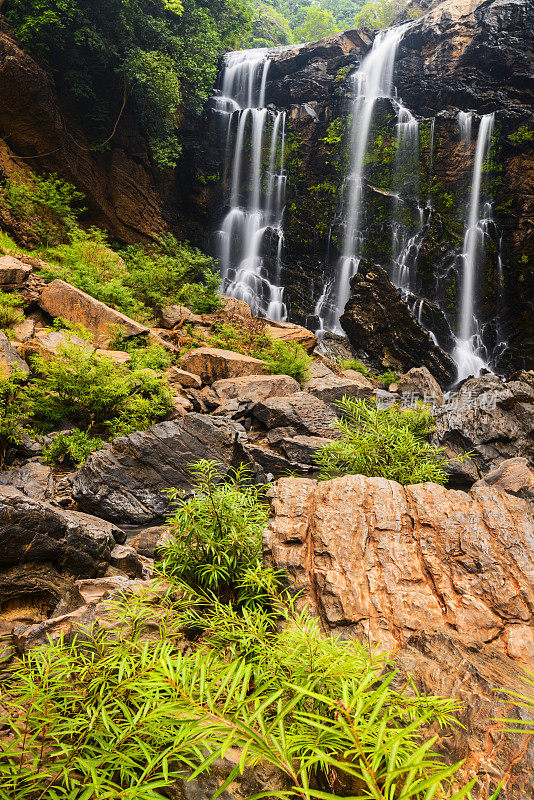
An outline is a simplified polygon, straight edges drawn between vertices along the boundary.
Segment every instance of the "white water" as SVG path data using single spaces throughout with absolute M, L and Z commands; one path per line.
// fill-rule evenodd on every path
M 462 252 L 463 270 L 461 286 L 458 333 L 457 343 L 453 354 L 458 370 L 457 379 L 461 380 L 471 375 L 478 376 L 487 365 L 484 356 L 484 350 L 481 340 L 479 326 L 475 312 L 475 292 L 478 261 L 482 246 L 489 207 L 484 205 L 481 213 L 481 196 L 483 165 L 489 151 L 494 120 L 494 114 L 486 114 L 481 119 L 477 138 L 469 200 L 468 213 L 464 233 L 463 254 Z
M 393 181 L 393 190 L 395 194 L 392 211 L 392 283 L 402 290 L 413 291 L 410 267 L 415 265 L 422 242 L 422 234 L 424 223 L 424 211 L 419 201 L 419 122 L 401 102 L 397 103 L 396 148 L 395 165 Z M 404 206 L 408 198 L 413 202 L 417 199 L 417 217 L 411 225 L 406 224 L 407 210 Z
M 225 175 L 230 187 L 228 201 L 229 209 L 218 233 L 220 267 L 224 293 L 247 302 L 255 314 L 266 316 L 276 320 L 284 320 L 288 315 L 283 299 L 283 289 L 280 285 L 282 258 L 283 234 L 282 224 L 286 178 L 284 172 L 285 112 L 273 111 L 265 107 L 265 91 L 270 62 L 267 50 L 251 50 L 231 53 L 225 57 L 220 96 L 216 98 L 216 109 L 225 123 L 226 149 Z M 273 276 L 265 264 L 263 249 L 268 238 L 273 249 L 273 236 L 276 241 L 276 253 Z
M 351 169 L 345 183 L 347 199 L 342 252 L 332 298 L 324 325 L 331 330 L 340 330 L 339 319 L 350 296 L 350 281 L 357 271 L 360 258 L 362 241 L 360 228 L 361 218 L 365 159 L 375 104 L 379 97 L 391 97 L 394 65 L 397 48 L 406 27 L 402 26 L 377 33 L 372 49 L 364 58 L 359 69 L 352 78 L 354 94 L 351 129 Z

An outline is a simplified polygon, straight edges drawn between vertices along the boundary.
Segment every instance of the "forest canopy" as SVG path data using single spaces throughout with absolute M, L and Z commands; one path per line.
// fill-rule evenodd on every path
M 362 25 L 377 28 L 389 25 L 406 6 L 406 0 L 248 0 L 5 0 L 3 11 L 22 46 L 53 72 L 59 93 L 82 122 L 93 147 L 105 147 L 124 112 L 133 114 L 147 137 L 155 163 L 162 169 L 175 167 L 180 155 L 179 123 L 185 113 L 198 113 L 213 90 L 216 79 L 219 56 L 227 50 L 282 45 L 317 40 L 334 33 Z

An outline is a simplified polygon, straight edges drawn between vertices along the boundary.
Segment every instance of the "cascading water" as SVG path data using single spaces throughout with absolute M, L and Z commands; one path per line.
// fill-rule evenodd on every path
M 392 282 L 403 291 L 413 291 L 410 271 L 410 267 L 415 265 L 422 240 L 422 234 L 424 223 L 424 210 L 419 201 L 419 122 L 403 104 L 397 103 L 397 118 L 396 153 L 393 183 L 394 198 L 392 213 Z M 416 218 L 409 225 L 406 220 L 409 213 L 406 207 L 409 199 L 413 204 L 417 197 Z
M 477 376 L 488 365 L 483 357 L 484 349 L 481 340 L 478 320 L 475 313 L 475 293 L 478 258 L 483 244 L 485 224 L 489 211 L 488 207 L 483 206 L 481 211 L 481 197 L 483 164 L 489 152 L 494 121 L 494 114 L 487 114 L 481 118 L 476 145 L 469 200 L 468 213 L 465 226 L 462 258 L 463 268 L 461 287 L 458 335 L 456 346 L 453 354 L 458 370 L 458 381 L 471 375 Z
M 359 69 L 352 78 L 354 96 L 352 112 L 351 133 L 351 171 L 345 183 L 347 199 L 342 252 L 332 298 L 324 322 L 325 327 L 339 331 L 339 320 L 350 295 L 350 280 L 356 274 L 360 258 L 362 243 L 360 227 L 361 219 L 365 159 L 375 103 L 379 97 L 391 97 L 394 63 L 397 49 L 405 29 L 405 25 L 377 33 L 371 50 L 364 58 Z
M 229 209 L 218 233 L 220 266 L 224 293 L 248 302 L 253 313 L 279 320 L 286 319 L 287 311 L 283 301 L 283 289 L 280 285 L 283 238 L 282 223 L 285 193 L 284 154 L 286 116 L 284 111 L 272 111 L 265 107 L 265 90 L 270 61 L 266 50 L 232 52 L 225 57 L 221 94 L 216 99 L 216 108 L 226 125 L 226 156 L 225 175 L 230 187 L 228 201 Z M 276 238 L 274 266 L 267 268 L 262 248 L 269 233 Z

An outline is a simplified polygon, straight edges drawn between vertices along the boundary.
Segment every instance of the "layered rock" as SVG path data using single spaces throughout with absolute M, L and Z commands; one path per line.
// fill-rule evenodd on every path
M 527 665 L 534 659 L 534 519 L 526 501 L 489 486 L 477 486 L 469 495 L 428 483 L 406 487 L 381 478 L 348 476 L 321 483 L 302 478 L 282 478 L 275 487 L 274 516 L 264 534 L 268 563 L 288 571 L 292 587 L 303 592 L 302 598 L 321 618 L 327 628 L 358 637 L 387 651 L 404 645 L 415 632 L 454 634 L 468 647 L 490 642 L 504 654 Z

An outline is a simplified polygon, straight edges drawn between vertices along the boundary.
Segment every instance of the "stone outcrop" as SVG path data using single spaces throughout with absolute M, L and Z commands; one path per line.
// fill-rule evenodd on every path
M 169 504 L 165 491 L 170 488 L 190 490 L 192 485 L 191 465 L 202 459 L 216 460 L 229 467 L 239 459 L 239 438 L 245 432 L 242 426 L 230 420 L 189 412 L 183 419 L 159 423 L 147 430 L 115 439 L 113 443 L 91 455 L 74 477 L 72 490 L 73 496 L 82 508 L 108 519 L 122 523 L 147 524 L 165 515 Z
M 186 371 L 199 375 L 203 383 L 210 384 L 220 379 L 236 378 L 251 375 L 260 375 L 265 373 L 265 363 L 261 360 L 237 353 L 232 351 L 209 347 L 202 347 L 187 352 L 180 360 L 180 365 Z
M 11 256 L 5 256 L 0 258 L 0 286 L 3 290 L 8 289 L 15 289 L 22 285 L 31 273 L 32 268 L 19 260 Z
M 340 321 L 354 350 L 366 357 L 379 373 L 390 368 L 404 373 L 411 368 L 425 366 L 444 387 L 451 383 L 456 373 L 454 362 L 441 348 L 433 343 L 428 332 L 419 324 L 389 279 L 385 270 L 377 265 L 362 261 L 351 283 L 352 293 Z
M 516 457 L 502 462 L 473 486 L 473 489 L 483 486 L 494 486 L 509 493 L 525 499 L 534 509 L 534 473 L 529 466 L 526 458 Z
M 72 323 L 81 325 L 92 334 L 94 346 L 105 347 L 119 328 L 122 335 L 127 338 L 148 333 L 148 329 L 120 312 L 113 309 L 84 292 L 61 280 L 57 279 L 46 286 L 41 295 L 39 302 L 40 307 L 53 317 L 61 317 Z
M 480 477 L 499 466 L 501 461 L 519 456 L 526 457 L 534 466 L 534 374 L 522 373 L 522 379 L 505 382 L 495 375 L 488 375 L 465 381 L 454 395 L 435 411 L 436 425 L 436 441 L 445 446 L 451 455 L 468 451 L 472 453 L 471 459 Z
M 302 598 L 321 618 L 327 628 L 346 635 L 355 635 L 385 650 L 395 650 L 407 643 L 416 632 L 455 635 L 467 647 L 491 642 L 500 652 L 527 665 L 534 659 L 534 519 L 526 501 L 489 486 L 479 486 L 467 494 L 428 483 L 406 487 L 379 477 L 348 476 L 320 483 L 304 478 L 281 478 L 275 487 L 274 516 L 265 533 L 266 558 L 274 567 L 287 569 L 293 589 L 304 592 Z
M 37 461 L 30 461 L 19 468 L 0 473 L 0 486 L 11 486 L 27 495 L 27 496 L 36 500 L 51 500 L 54 496 L 54 483 L 51 468 Z
M 27 363 L 20 356 L 4 332 L 0 330 L 0 377 L 7 378 L 17 371 L 22 377 L 28 377 L 30 371 Z
M 253 414 L 269 431 L 278 428 L 286 429 L 289 434 L 317 435 L 330 438 L 334 436 L 332 425 L 336 418 L 336 414 L 331 407 L 321 400 L 305 392 L 298 392 L 286 397 L 274 397 L 258 403 L 253 410 Z
M 10 486 L 0 486 L 0 547 L 3 568 L 28 563 L 48 563 L 63 571 L 70 572 L 80 577 L 89 577 L 102 575 L 110 561 L 112 551 L 116 542 L 124 540 L 124 533 L 113 525 L 96 517 L 75 511 L 61 509 L 45 501 L 40 501 L 27 496 Z
M 408 395 L 412 398 L 421 400 L 433 406 L 439 406 L 444 402 L 443 393 L 438 383 L 426 367 L 414 367 L 398 378 L 396 390 L 401 395 Z

